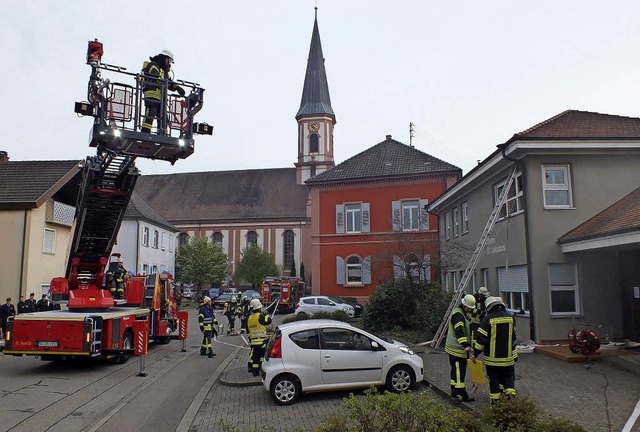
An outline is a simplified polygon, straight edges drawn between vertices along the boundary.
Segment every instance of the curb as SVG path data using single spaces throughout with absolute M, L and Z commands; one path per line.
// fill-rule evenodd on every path
M 255 376 L 249 374 L 246 370 L 246 368 L 234 368 L 226 371 L 222 373 L 218 380 L 218 382 L 222 385 L 230 387 L 241 387 L 262 386 L 262 380 L 258 377 L 259 381 L 255 381 Z M 232 373 L 236 372 L 240 370 L 240 377 L 242 374 L 247 375 L 247 380 L 243 381 L 228 379 L 228 376 Z

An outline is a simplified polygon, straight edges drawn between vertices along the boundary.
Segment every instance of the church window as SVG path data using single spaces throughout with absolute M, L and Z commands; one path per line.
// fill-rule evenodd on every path
M 247 246 L 252 246 L 250 247 L 257 246 L 257 233 L 254 231 L 249 231 L 247 234 Z
M 319 151 L 319 139 L 318 135 L 314 133 L 310 135 L 310 153 L 318 153 Z

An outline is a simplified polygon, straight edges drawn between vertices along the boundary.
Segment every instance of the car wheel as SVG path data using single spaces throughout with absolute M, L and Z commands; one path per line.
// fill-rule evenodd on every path
M 292 375 L 280 375 L 273 380 L 270 386 L 270 393 L 273 400 L 279 405 L 289 405 L 294 403 L 299 397 L 301 393 L 301 386 L 297 378 Z
M 400 365 L 395 367 L 388 373 L 386 382 L 386 386 L 389 391 L 396 393 L 401 393 L 406 391 L 412 388 L 415 383 L 415 379 L 413 375 L 413 371 L 409 367 L 404 365 Z

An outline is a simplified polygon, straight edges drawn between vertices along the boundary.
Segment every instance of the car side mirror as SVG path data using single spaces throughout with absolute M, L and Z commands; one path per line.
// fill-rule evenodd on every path
M 371 341 L 371 346 L 373 350 L 378 350 L 380 346 L 379 345 L 376 341 Z

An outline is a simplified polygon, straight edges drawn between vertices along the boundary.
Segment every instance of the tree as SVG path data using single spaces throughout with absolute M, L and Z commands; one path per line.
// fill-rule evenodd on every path
M 202 288 L 208 285 L 220 285 L 227 273 L 228 265 L 228 260 L 219 243 L 210 243 L 205 235 L 193 239 L 189 242 L 184 244 L 179 248 L 176 259 L 176 280 L 189 281 L 195 284 L 197 291 L 197 295 L 201 295 Z
M 296 277 L 297 273 L 296 272 L 296 268 L 295 261 L 293 258 L 292 261 L 290 271 L 290 276 L 292 277 Z
M 242 251 L 242 257 L 236 269 L 234 279 L 246 282 L 251 284 L 253 289 L 260 285 L 265 276 L 273 276 L 280 275 L 280 269 L 274 262 L 272 255 L 264 250 L 259 246 L 249 246 Z

